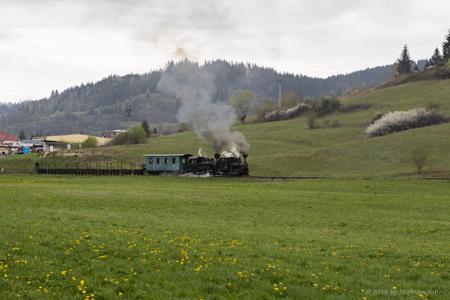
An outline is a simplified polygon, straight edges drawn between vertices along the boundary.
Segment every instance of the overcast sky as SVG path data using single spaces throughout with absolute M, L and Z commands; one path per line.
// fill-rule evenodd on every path
M 278 0 L 184 0 L 0 0 L 0 101 L 16 101 L 46 97 L 54 89 L 62 90 L 70 86 L 101 79 L 110 74 L 140 73 L 163 67 L 168 60 L 176 60 L 185 57 L 201 62 L 220 58 L 235 61 L 250 62 L 275 68 L 282 71 L 322 77 L 392 63 L 399 54 L 404 43 L 408 43 L 413 59 L 430 57 L 435 47 L 441 44 L 450 26 L 450 1 L 446 0 Z

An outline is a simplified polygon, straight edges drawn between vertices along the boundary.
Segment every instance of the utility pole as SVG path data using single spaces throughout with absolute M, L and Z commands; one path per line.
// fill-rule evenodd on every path
M 125 111 L 127 115 L 127 128 L 128 126 L 127 131 L 128 131 L 127 134 L 127 144 L 130 144 L 130 133 L 129 131 L 131 114 L 132 110 L 131 108 L 126 108 Z
M 128 123 L 127 121 L 127 126 L 131 125 L 130 124 L 130 121 L 132 109 L 130 108 L 126 108 L 125 111 L 127 115 L 127 119 Z
M 281 109 L 282 93 L 281 78 L 277 80 L 278 84 L 278 105 Z

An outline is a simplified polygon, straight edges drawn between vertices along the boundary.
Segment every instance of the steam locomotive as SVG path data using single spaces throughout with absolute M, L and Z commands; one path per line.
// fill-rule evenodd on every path
M 210 174 L 214 176 L 249 176 L 249 171 L 247 161 L 246 162 L 247 156 L 245 153 L 242 157 L 221 157 L 220 154 L 216 153 L 213 158 L 209 158 L 201 156 L 197 157 L 192 157 L 188 159 L 188 164 L 186 170 L 187 173 L 196 174 Z
M 150 154 L 145 156 L 145 162 L 144 169 L 149 174 L 172 173 L 183 174 L 206 175 L 206 174 L 214 176 L 245 176 L 249 175 L 249 171 L 247 161 L 246 162 L 247 156 L 245 153 L 242 157 L 226 156 L 221 156 L 220 154 L 216 153 L 212 159 L 204 156 L 193 156 L 189 154 Z

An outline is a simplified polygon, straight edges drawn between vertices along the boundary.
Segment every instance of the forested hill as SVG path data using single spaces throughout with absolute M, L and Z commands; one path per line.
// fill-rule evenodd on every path
M 53 91 L 50 97 L 35 101 L 26 101 L 18 104 L 6 105 L 0 105 L 0 129 L 17 134 L 22 128 L 28 134 L 61 134 L 75 132 L 81 132 L 95 134 L 110 129 L 127 127 L 127 116 L 125 112 L 126 108 L 132 108 L 131 121 L 140 121 L 145 119 L 154 124 L 166 122 L 174 122 L 178 106 L 178 101 L 157 91 L 156 87 L 164 70 L 159 70 L 143 74 L 133 74 L 122 76 L 110 76 L 96 83 L 89 83 L 70 88 L 62 92 Z M 251 90 L 255 93 L 257 101 L 262 101 L 268 99 L 276 99 L 278 94 L 278 82 L 281 78 L 283 92 L 294 92 L 304 97 L 314 97 L 333 94 L 338 95 L 345 93 L 353 89 L 374 86 L 386 81 L 391 76 L 391 66 L 378 67 L 343 75 L 332 76 L 324 79 L 286 73 L 279 73 L 273 69 L 250 64 L 236 63 L 231 63 L 221 60 L 216 60 L 197 66 L 206 70 L 214 76 L 217 90 L 216 101 L 226 101 L 236 89 L 246 89 Z M 170 62 L 169 67 L 177 67 L 177 63 Z

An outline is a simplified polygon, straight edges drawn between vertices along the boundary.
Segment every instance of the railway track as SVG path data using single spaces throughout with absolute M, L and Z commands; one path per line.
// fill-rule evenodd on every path
M 45 175 L 77 175 L 112 176 L 136 176 L 147 175 L 144 169 L 111 169 L 89 168 L 36 168 L 35 170 L 36 174 Z M 313 179 L 323 179 L 331 177 L 315 176 L 243 176 L 240 178 L 247 179 L 274 180 L 290 180 Z M 213 177 L 241 177 L 239 176 L 210 176 Z M 203 175 L 192 175 L 192 177 L 206 177 Z
M 246 178 L 254 179 L 279 180 L 292 180 L 311 179 L 328 179 L 333 177 L 319 176 L 247 176 Z

